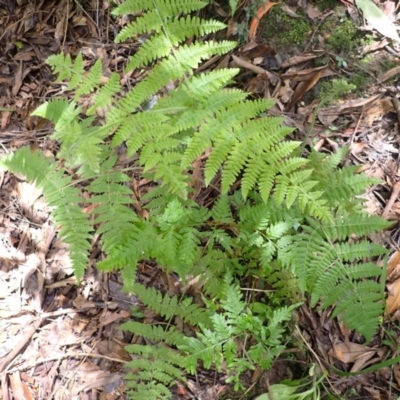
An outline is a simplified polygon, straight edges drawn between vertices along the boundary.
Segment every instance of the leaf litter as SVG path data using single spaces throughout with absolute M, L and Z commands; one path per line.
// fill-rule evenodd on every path
M 0 241 L 0 356 L 1 388 L 4 399 L 39 398 L 39 391 L 47 398 L 95 398 L 99 392 L 101 399 L 124 398 L 123 367 L 130 359 L 123 346 L 140 339 L 125 336 L 117 328 L 120 323 L 130 317 L 130 307 L 139 305 L 135 297 L 121 292 L 122 282 L 117 274 L 101 274 L 91 266 L 79 288 L 74 279 L 66 245 L 56 238 L 56 228 L 47 222 L 50 213 L 39 192 L 21 178 L 2 173 L 0 177 L 1 186 Z M 383 37 L 398 40 L 395 24 L 397 9 L 392 1 L 383 1 L 378 11 L 367 1 L 339 2 L 336 10 L 320 7 L 317 2 L 298 0 L 259 7 L 256 18 L 250 21 L 247 43 L 230 56 L 213 59 L 200 68 L 214 68 L 237 65 L 244 70 L 239 83 L 256 96 L 275 99 L 276 105 L 272 112 L 286 117 L 288 125 L 295 127 L 298 138 L 318 151 L 332 152 L 347 144 L 350 148 L 349 162 L 359 165 L 362 171 L 382 179 L 383 183 L 366 193 L 369 212 L 380 214 L 397 223 L 400 213 L 400 202 L 397 198 L 399 131 L 400 120 L 396 103 L 398 67 L 384 68 L 372 61 L 368 71 L 370 82 L 360 94 L 351 93 L 328 104 L 322 105 L 321 84 L 335 78 L 348 79 L 366 68 L 356 59 L 348 59 L 346 51 L 328 46 L 332 36 L 325 25 L 336 12 L 350 18 L 372 35 L 371 43 L 358 45 L 359 55 L 390 60 L 398 56 L 398 46 Z M 3 153 L 25 145 L 46 151 L 50 157 L 57 149 L 57 144 L 49 141 L 50 127 L 45 121 L 29 115 L 46 97 L 62 94 L 64 89 L 53 80 L 51 72 L 44 63 L 46 57 L 62 50 L 74 54 L 81 50 L 90 64 L 100 56 L 106 66 L 119 71 L 130 53 L 130 47 L 111 43 L 114 32 L 120 29 L 109 17 L 109 3 L 91 0 L 87 9 L 80 7 L 77 2 L 57 1 L 30 3 L 0 0 L 0 46 L 3 55 L 0 67 L 0 139 Z M 344 371 L 358 371 L 384 359 L 387 352 L 381 342 L 364 345 L 359 337 L 328 317 L 328 313 L 303 307 L 298 317 L 302 338 L 311 346 L 322 371 L 328 364 Z M 397 227 L 375 238 L 395 251 L 388 264 L 387 325 L 397 321 L 400 307 L 400 258 L 397 246 L 399 231 Z M 279 46 L 262 35 L 275 11 L 286 15 L 280 21 L 310 19 L 311 27 L 301 45 L 292 42 Z M 374 374 L 367 374 L 352 380 L 330 376 L 330 382 L 340 394 L 351 387 L 376 399 L 390 392 L 384 383 L 390 380 L 386 368 Z M 177 387 L 176 398 L 216 398 L 224 393 L 225 384 L 211 379 L 204 371 L 197 382 L 189 381 L 189 388 Z M 182 289 L 173 276 L 160 273 L 153 265 L 140 265 L 140 280 L 160 290 L 179 293 Z M 250 386 L 257 378 L 265 388 L 285 378 L 292 364 L 278 361 L 269 373 L 248 377 Z M 205 189 L 194 179 L 193 187 L 206 204 L 213 201 L 212 188 Z M 139 200 L 151 183 L 133 176 L 135 194 Z M 229 35 L 234 36 L 240 13 L 229 21 Z M 142 78 L 134 72 L 122 78 L 124 85 Z M 400 372 L 394 366 L 393 390 L 399 390 Z M 220 16 L 229 17 L 225 9 L 215 3 L 214 8 Z M 94 242 L 93 266 L 99 253 Z M 358 9 L 372 27 L 364 26 Z M 155 317 L 147 313 L 148 323 Z M 194 167 L 197 172 L 201 166 L 198 162 Z M 197 294 L 200 302 L 201 286 Z M 126 161 L 121 153 L 120 162 Z

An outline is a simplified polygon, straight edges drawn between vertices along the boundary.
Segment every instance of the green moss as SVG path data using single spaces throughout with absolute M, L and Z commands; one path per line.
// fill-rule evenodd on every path
M 334 51 L 338 53 L 347 52 L 353 51 L 356 47 L 358 45 L 358 41 L 360 37 L 357 27 L 351 19 L 347 19 L 342 21 L 336 18 L 335 17 L 336 21 L 327 21 L 323 26 L 322 30 L 328 32 L 333 29 L 332 33 L 328 37 L 326 42 L 328 47 Z
M 290 17 L 278 7 L 273 7 L 270 13 L 262 20 L 262 24 L 264 31 L 264 38 L 269 42 L 273 42 L 277 49 L 287 48 L 290 49 L 294 46 L 306 46 L 308 38 L 312 30 L 312 25 L 307 20 L 300 10 L 296 11 L 298 15 L 305 18 L 296 18 Z
M 387 71 L 398 66 L 399 65 L 397 59 L 391 56 L 387 56 L 382 58 L 381 57 L 380 64 L 383 71 Z
M 350 77 L 349 82 L 349 83 L 354 85 L 356 87 L 354 91 L 354 92 L 357 96 L 361 96 L 364 95 L 367 87 L 371 82 L 371 77 L 366 72 L 360 71 L 362 72 L 357 73 Z
M 335 9 L 336 8 L 338 4 L 337 0 L 320 0 L 315 3 L 320 11 L 324 11 L 328 9 L 331 10 Z

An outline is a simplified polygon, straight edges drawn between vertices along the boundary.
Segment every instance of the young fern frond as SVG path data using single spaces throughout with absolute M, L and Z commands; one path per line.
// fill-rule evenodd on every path
M 68 245 L 70 256 L 74 270 L 75 275 L 80 281 L 87 266 L 90 247 L 89 241 L 92 236 L 91 232 L 92 228 L 88 220 L 88 216 L 84 214 L 80 206 L 83 200 L 80 190 L 71 186 L 71 182 L 72 178 L 68 175 L 62 169 L 58 169 L 56 163 L 52 163 L 44 155 L 39 152 L 31 152 L 28 147 L 24 147 L 0 159 L 0 167 L 25 176 L 27 180 L 42 189 L 45 198 L 50 207 L 52 207 L 52 217 L 56 225 L 59 226 L 59 237 L 63 239 Z
M 187 355 L 185 359 L 186 367 L 190 373 L 194 374 L 197 368 L 198 359 L 202 361 L 205 368 L 209 369 L 214 363 L 217 370 L 221 371 L 223 361 L 226 360 L 226 367 L 231 376 L 228 380 L 234 382 L 236 390 L 242 387 L 239 378 L 241 373 L 250 369 L 254 369 L 254 365 L 260 365 L 266 369 L 270 368 L 272 362 L 276 356 L 283 348 L 280 344 L 284 330 L 284 323 L 290 320 L 292 312 L 298 305 L 280 308 L 273 311 L 269 310 L 265 326 L 262 321 L 248 310 L 248 305 L 243 301 L 243 297 L 239 287 L 231 282 L 231 278 L 228 273 L 224 279 L 221 302 L 222 312 L 212 315 L 212 329 L 200 324 L 201 332 L 197 332 L 197 338 L 191 337 L 186 337 L 183 343 L 177 347 Z M 255 342 L 244 353 L 238 343 L 238 339 L 242 339 L 240 343 L 246 343 L 245 337 L 251 334 L 255 338 Z

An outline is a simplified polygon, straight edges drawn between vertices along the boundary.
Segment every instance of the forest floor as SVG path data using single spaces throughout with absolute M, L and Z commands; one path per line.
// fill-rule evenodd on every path
M 225 8 L 216 2 L 208 10 L 209 16 L 221 19 L 230 26 L 220 38 L 237 40 L 240 44 L 232 54 L 211 60 L 205 67 L 236 66 L 242 68 L 236 84 L 260 98 L 272 98 L 277 102 L 270 113 L 284 117 L 287 124 L 294 128 L 293 138 L 302 141 L 307 149 L 330 153 L 344 146 L 350 147 L 346 163 L 359 165 L 359 170 L 383 181 L 366 193 L 366 207 L 369 212 L 397 222 L 400 215 L 400 153 L 400 106 L 398 102 L 400 62 L 400 47 L 367 26 L 353 2 L 289 0 L 273 6 L 262 18 L 249 41 L 249 17 L 256 11 L 254 7 L 244 8 L 232 19 Z M 90 266 L 79 286 L 73 276 L 67 248 L 57 237 L 57 229 L 49 221 L 51 211 L 44 202 L 39 191 L 20 177 L 1 172 L 0 178 L 0 399 L 92 399 L 113 400 L 125 398 L 124 366 L 131 358 L 123 347 L 135 340 L 118 329 L 120 323 L 130 318 L 130 308 L 139 304 L 134 296 L 122 292 L 122 280 L 118 274 L 104 274 L 95 268 L 96 261 L 103 256 L 94 242 Z M 119 73 L 127 86 L 136 83 L 135 71 L 125 75 L 123 69 L 129 56 L 135 52 L 137 43 L 114 44 L 113 38 L 128 20 L 111 18 L 110 2 L 103 0 L 54 0 L 28 1 L 0 0 L 0 155 L 24 146 L 45 151 L 49 157 L 57 152 L 57 143 L 51 140 L 52 128 L 50 124 L 29 114 L 39 105 L 55 96 L 73 97 L 54 77 L 45 61 L 48 56 L 63 51 L 75 55 L 81 51 L 88 66 L 100 57 L 105 68 Z M 366 347 L 360 337 L 329 317 L 329 312 L 322 313 L 303 305 L 299 311 L 295 336 L 304 343 L 304 349 L 294 349 L 295 357 L 281 358 L 267 374 L 243 376 L 250 393 L 232 394 L 223 377 L 211 371 L 200 371 L 196 377 L 188 377 L 188 387 L 176 386 L 175 399 L 252 398 L 268 390 L 268 386 L 284 379 L 301 377 L 314 365 L 321 374 L 327 364 L 345 372 L 357 372 L 398 354 L 399 343 L 400 273 L 399 226 L 395 223 L 391 230 L 370 239 L 384 244 L 392 253 L 387 269 L 387 313 L 383 319 L 381 334 Z M 400 394 L 400 367 L 396 364 L 357 376 L 342 377 L 329 373 L 321 390 L 342 399 L 397 399 Z M 138 270 L 140 281 L 164 292 L 174 287 L 174 277 L 143 263 Z M 387 0 L 377 2 L 393 22 L 400 13 L 399 4 Z M 346 80 L 348 94 L 339 96 L 333 80 Z M 133 177 L 138 192 L 149 183 Z

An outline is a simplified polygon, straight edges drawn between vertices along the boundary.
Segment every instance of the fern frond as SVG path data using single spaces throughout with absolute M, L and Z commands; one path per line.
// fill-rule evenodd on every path
M 107 130 L 100 127 L 90 127 L 95 117 L 87 118 L 81 121 L 78 116 L 82 110 L 81 107 L 77 107 L 75 102 L 68 103 L 63 100 L 52 100 L 38 107 L 32 114 L 51 120 L 55 125 L 55 130 L 51 137 L 61 143 L 61 147 L 58 156 L 65 159 L 69 167 L 75 167 L 87 164 L 94 171 L 98 172 L 101 155 L 103 151 L 103 140 L 108 134 Z
M 92 116 L 98 108 L 103 108 L 112 104 L 115 103 L 115 97 L 118 92 L 119 94 L 121 90 L 120 79 L 119 75 L 116 73 L 111 73 L 106 83 L 102 86 L 100 88 L 96 93 L 94 98 L 93 105 L 88 109 L 87 114 Z
M 293 242 L 289 247 L 291 254 L 290 263 L 298 277 L 301 289 L 311 293 L 312 304 L 316 304 L 320 299 L 324 308 L 335 305 L 340 318 L 350 327 L 355 329 L 370 340 L 378 325 L 379 318 L 383 310 L 383 299 L 382 285 L 373 282 L 381 277 L 382 269 L 370 262 L 364 262 L 386 254 L 387 250 L 379 245 L 363 241 L 348 243 L 349 237 L 355 234 L 361 236 L 390 225 L 381 218 L 354 213 L 350 215 L 344 213 L 338 215 L 334 223 L 323 223 L 309 220 L 309 226 L 303 226 L 304 232 L 296 236 Z M 348 306 L 352 308 L 350 312 L 346 311 Z M 364 320 L 364 324 L 359 324 L 360 319 Z M 357 320 L 353 319 L 357 314 Z
M 156 312 L 167 319 L 169 319 L 176 315 L 180 317 L 181 319 L 194 325 L 202 324 L 206 326 L 210 326 L 210 319 L 208 313 L 198 305 L 193 303 L 191 298 L 187 298 L 180 302 L 176 296 L 170 296 L 166 294 L 163 296 L 153 288 L 146 288 L 142 285 L 138 284 L 133 284 L 134 294 L 138 295 L 142 302 Z
M 147 13 L 126 27 L 117 35 L 116 42 L 118 43 L 127 39 L 136 34 L 143 33 L 148 33 L 154 30 L 154 31 L 159 32 L 163 26 L 163 24 L 167 19 L 178 15 L 181 13 L 187 14 L 205 7 L 208 3 L 197 0 L 176 0 L 172 2 L 163 0 L 143 0 L 139 1 L 133 0 L 128 0 L 113 10 L 113 15 L 123 15 L 131 13 L 134 14 L 146 10 Z
M 162 342 L 166 343 L 170 345 L 176 345 L 182 342 L 182 340 L 185 335 L 181 332 L 177 330 L 172 326 L 167 330 L 163 329 L 163 327 L 159 325 L 150 325 L 137 322 L 133 321 L 129 321 L 122 324 L 119 328 L 123 330 L 128 331 L 134 334 L 156 342 Z
M 225 25 L 217 21 L 210 20 L 204 21 L 197 17 L 192 17 L 188 16 L 185 18 L 176 18 L 167 20 L 162 26 L 163 32 L 153 36 L 145 42 L 134 56 L 130 59 L 129 66 L 130 69 L 135 69 L 141 66 L 146 65 L 158 59 L 168 56 L 173 49 L 179 44 L 189 38 L 214 32 L 224 29 Z M 149 25 L 155 26 L 153 20 L 147 21 L 154 17 L 157 25 L 159 16 L 157 11 L 155 15 L 146 14 L 146 16 L 141 18 L 141 27 L 137 21 L 131 26 L 126 28 L 124 33 L 130 36 L 136 33 L 142 33 L 143 30 L 148 32 L 152 29 L 148 29 Z
M 62 81 L 67 80 L 73 80 L 72 84 L 70 83 L 72 90 L 80 82 L 84 72 L 82 54 L 78 54 L 73 64 L 70 54 L 65 55 L 62 53 L 58 54 L 49 56 L 46 61 L 52 68 L 54 73 L 58 73 L 58 80 Z
M 171 393 L 168 387 L 172 385 L 176 380 L 185 381 L 185 379 L 182 375 L 182 368 L 185 364 L 184 358 L 175 351 L 166 347 L 147 346 L 135 345 L 128 345 L 125 349 L 134 355 L 135 359 L 126 365 L 129 369 L 135 371 L 134 373 L 128 373 L 125 377 L 128 383 L 129 390 L 128 393 L 135 399 L 171 399 Z
M 131 180 L 127 175 L 117 170 L 113 169 L 117 158 L 114 156 L 107 159 L 101 166 L 100 175 L 95 178 L 90 184 L 88 188 L 90 192 L 94 194 L 88 201 L 97 207 L 91 212 L 95 217 L 94 224 L 101 224 L 97 230 L 97 234 L 102 235 L 103 250 L 108 254 L 125 242 L 126 238 L 137 230 L 133 224 L 139 219 L 129 205 L 133 204 L 132 197 L 132 191 L 124 184 Z
M 39 152 L 32 152 L 26 147 L 0 158 L 0 166 L 12 172 L 24 175 L 28 181 L 33 183 L 43 190 L 44 196 L 49 205 L 53 208 L 52 213 L 55 223 L 60 227 L 58 235 L 68 244 L 71 259 L 75 274 L 78 280 L 81 279 L 88 263 L 88 255 L 90 248 L 89 240 L 91 237 L 92 228 L 87 217 L 82 211 L 79 205 L 83 201 L 80 190 L 71 186 L 71 176 L 65 175 L 65 171 L 58 169 L 56 163 L 52 163 Z

